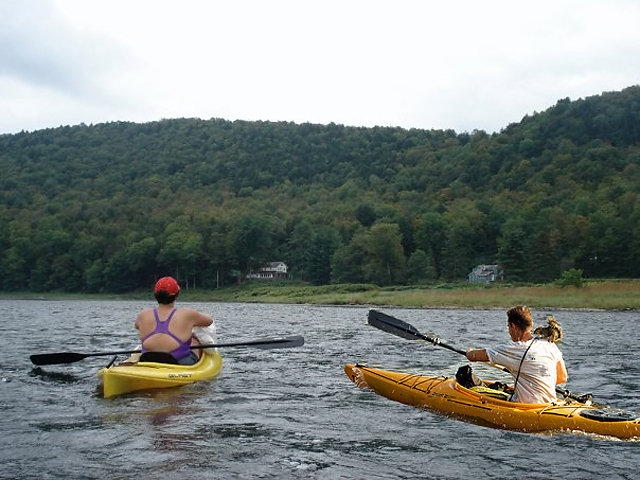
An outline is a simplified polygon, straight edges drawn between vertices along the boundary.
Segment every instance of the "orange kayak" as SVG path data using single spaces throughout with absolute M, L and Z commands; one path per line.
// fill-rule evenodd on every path
M 477 391 L 463 387 L 454 378 L 442 377 L 433 377 L 374 369 L 361 365 L 345 365 L 345 371 L 350 380 L 360 388 L 369 389 L 382 396 L 401 403 L 488 427 L 526 432 L 560 431 L 583 432 L 625 439 L 640 438 L 640 413 L 633 412 L 607 407 L 590 405 L 572 400 L 561 400 L 547 404 L 529 404 L 509 402 L 503 397 L 499 399 L 499 392 L 484 389 Z

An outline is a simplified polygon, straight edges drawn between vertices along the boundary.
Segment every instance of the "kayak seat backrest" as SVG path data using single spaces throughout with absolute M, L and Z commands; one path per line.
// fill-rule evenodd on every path
M 146 352 L 141 355 L 139 362 L 150 362 L 172 364 L 178 364 L 177 360 L 170 354 L 165 352 Z
M 474 386 L 478 386 L 482 385 L 482 381 L 473 373 L 472 367 L 468 365 L 464 365 L 459 368 L 456 374 L 456 379 L 459 384 L 466 388 L 470 388 Z

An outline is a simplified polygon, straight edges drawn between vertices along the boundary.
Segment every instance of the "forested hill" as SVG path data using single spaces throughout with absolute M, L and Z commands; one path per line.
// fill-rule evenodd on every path
M 562 100 L 546 111 L 529 116 L 496 134 L 392 128 L 360 128 L 331 125 L 184 119 L 138 124 L 121 122 L 58 128 L 0 136 L 0 287 L 4 290 L 124 291 L 148 287 L 158 274 L 176 274 L 184 285 L 207 288 L 242 280 L 246 273 L 267 261 L 285 260 L 294 278 L 319 284 L 334 282 L 397 284 L 463 279 L 479 263 L 499 263 L 510 280 L 539 281 L 554 279 L 567 269 L 579 268 L 592 277 L 638 277 L 640 273 L 640 90 L 637 86 L 576 101 Z

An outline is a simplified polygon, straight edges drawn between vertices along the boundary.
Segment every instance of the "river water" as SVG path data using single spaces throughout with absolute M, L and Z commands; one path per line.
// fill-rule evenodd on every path
M 354 386 L 343 373 L 344 363 L 362 362 L 389 369 L 452 376 L 465 358 L 433 345 L 405 340 L 365 325 L 368 308 L 296 305 L 181 303 L 212 314 L 216 318 L 220 343 L 300 333 L 306 340 L 304 347 L 278 350 L 235 348 L 220 349 L 225 362 L 222 374 L 214 380 L 175 389 L 139 393 L 104 400 L 98 393 L 96 373 L 111 357 L 93 357 L 71 364 L 34 368 L 27 355 L 57 351 L 98 352 L 127 349 L 135 346 L 134 318 L 139 309 L 151 304 L 131 301 L 4 301 L 0 301 L 2 352 L 0 359 L 0 478 L 38 479 L 204 478 L 311 478 L 334 479 L 457 478 L 472 476 L 507 478 L 636 478 L 640 457 L 638 443 L 571 434 L 527 434 L 486 428 L 442 417 L 391 401 Z M 567 386 L 574 392 L 593 392 L 595 401 L 640 412 L 639 312 L 589 312 L 544 310 L 532 312 L 537 319 L 550 312 L 564 326 L 563 350 L 570 376 Z M 422 332 L 440 336 L 442 340 L 460 348 L 487 346 L 507 340 L 506 316 L 503 310 L 432 310 L 384 308 L 385 312 L 412 323 Z M 498 370 L 475 366 L 475 372 L 500 379 Z

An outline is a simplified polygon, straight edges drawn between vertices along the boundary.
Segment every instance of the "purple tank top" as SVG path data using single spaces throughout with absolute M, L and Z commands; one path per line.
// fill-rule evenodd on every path
M 179 346 L 169 353 L 177 360 L 179 360 L 191 353 L 190 345 L 192 340 L 183 341 L 169 330 L 170 321 L 177 310 L 174 308 L 165 321 L 161 321 L 158 314 L 158 310 L 154 308 L 155 323 L 155 327 L 153 331 L 144 337 L 140 342 L 144 345 L 144 341 L 153 335 L 162 333 L 168 335 L 178 342 Z M 143 345 L 142 348 L 142 354 L 148 351 Z

